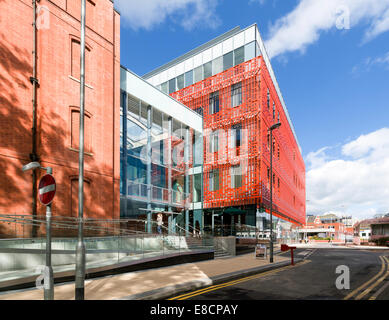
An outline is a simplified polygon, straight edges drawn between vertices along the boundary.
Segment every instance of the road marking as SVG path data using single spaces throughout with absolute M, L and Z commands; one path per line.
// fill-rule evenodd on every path
M 230 286 L 235 285 L 239 283 L 248 281 L 256 279 L 280 272 L 287 269 L 293 268 L 296 266 L 294 266 L 289 265 L 284 267 L 258 274 L 235 280 L 217 285 L 211 286 L 206 288 L 191 292 L 175 297 L 168 299 L 169 300 L 183 300 L 196 296 L 213 291 L 224 288 Z M 312 261 L 306 260 L 298 264 L 298 266 L 311 262 Z
M 358 295 L 355 299 L 355 300 L 359 300 L 366 296 L 369 292 L 377 286 L 388 276 L 389 276 L 389 267 L 387 271 L 387 272 L 380 278 L 375 282 L 368 288 Z M 385 258 L 384 256 L 385 262 L 386 260 L 386 265 L 389 266 L 389 261 L 386 256 Z
M 372 278 L 370 280 L 363 284 L 361 286 L 354 290 L 345 297 L 344 296 L 343 300 L 347 300 L 349 299 L 357 293 L 362 290 L 374 281 L 379 277 L 381 276 L 385 269 L 385 260 L 381 257 L 383 256 L 379 256 L 379 257 L 382 262 L 381 271 L 380 269 L 379 273 Z

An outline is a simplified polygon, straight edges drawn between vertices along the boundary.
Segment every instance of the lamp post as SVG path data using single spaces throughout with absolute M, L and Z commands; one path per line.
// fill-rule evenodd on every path
M 85 265 L 85 245 L 83 237 L 83 220 L 84 192 L 84 122 L 85 100 L 85 14 L 86 0 L 81 0 L 81 26 L 80 49 L 80 115 L 79 138 L 79 177 L 78 200 L 78 239 L 76 249 L 76 259 L 75 282 L 75 300 L 84 300 Z
M 281 125 L 280 121 L 269 128 L 270 134 L 270 263 L 273 263 L 273 207 L 273 156 L 273 131 L 281 126 Z

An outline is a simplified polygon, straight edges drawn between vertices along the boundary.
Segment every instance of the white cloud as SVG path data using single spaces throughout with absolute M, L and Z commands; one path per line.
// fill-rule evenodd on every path
M 384 128 L 362 136 L 341 146 L 341 155 L 338 159 L 330 158 L 325 152 L 328 148 L 323 148 L 316 152 L 309 153 L 306 158 L 308 166 L 307 176 L 307 197 L 308 201 L 307 213 L 320 214 L 331 211 L 353 215 L 360 218 L 370 217 L 376 213 L 389 212 L 389 128 Z
M 364 41 L 368 41 L 374 38 L 380 34 L 389 30 L 389 0 L 300 0 L 296 8 L 285 16 L 279 19 L 270 27 L 270 36 L 266 44 L 270 57 L 274 57 L 287 52 L 299 51 L 304 52 L 308 46 L 317 41 L 320 37 L 321 33 L 335 28 L 342 29 L 347 29 L 362 23 L 367 24 L 367 29 L 364 36 Z
M 361 63 L 353 67 L 352 72 L 352 73 L 356 75 L 360 73 L 362 71 L 369 71 L 374 67 L 384 68 L 388 70 L 389 70 L 389 52 L 387 52 L 387 53 L 379 57 L 375 58 L 368 57 Z
M 115 6 L 120 12 L 125 24 L 136 30 L 142 28 L 149 30 L 168 19 L 173 21 L 188 30 L 190 30 L 198 26 L 214 28 L 220 24 L 220 20 L 215 11 L 219 0 L 145 0 L 141 1 L 137 0 L 115 0 Z

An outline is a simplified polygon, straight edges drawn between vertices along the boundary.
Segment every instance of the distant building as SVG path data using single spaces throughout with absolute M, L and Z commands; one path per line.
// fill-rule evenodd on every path
M 299 229 L 299 239 L 303 240 L 318 241 L 327 241 L 331 240 L 334 242 L 352 242 L 352 228 L 348 227 L 344 221 L 344 218 L 338 216 L 334 214 L 326 214 L 321 216 L 307 216 L 307 220 L 306 223 L 302 229 Z

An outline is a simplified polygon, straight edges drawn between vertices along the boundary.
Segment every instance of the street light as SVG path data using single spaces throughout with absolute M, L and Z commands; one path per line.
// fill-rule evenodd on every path
M 273 203 L 273 166 L 272 168 L 273 162 L 273 131 L 281 126 L 281 125 L 280 121 L 269 128 L 270 134 L 270 263 L 273 263 L 273 213 L 273 209 L 272 211 Z
M 86 252 L 83 234 L 84 197 L 84 125 L 85 103 L 85 35 L 86 29 L 85 25 L 86 21 L 86 0 L 81 0 L 81 26 L 80 49 L 80 114 L 79 137 L 79 174 L 78 205 L 78 237 L 76 249 L 75 287 L 75 300 L 84 300 L 85 296 L 85 265 L 86 261 L 85 254 Z
M 51 204 L 46 205 L 46 261 L 45 276 L 48 276 L 48 279 L 44 278 L 44 300 L 54 300 L 54 287 L 53 272 L 51 260 Z M 51 167 L 42 167 L 39 162 L 30 162 L 30 163 L 22 167 L 22 171 L 25 172 L 32 170 L 39 169 L 46 170 L 46 173 L 52 175 L 53 171 Z M 48 283 L 45 282 L 48 280 Z

